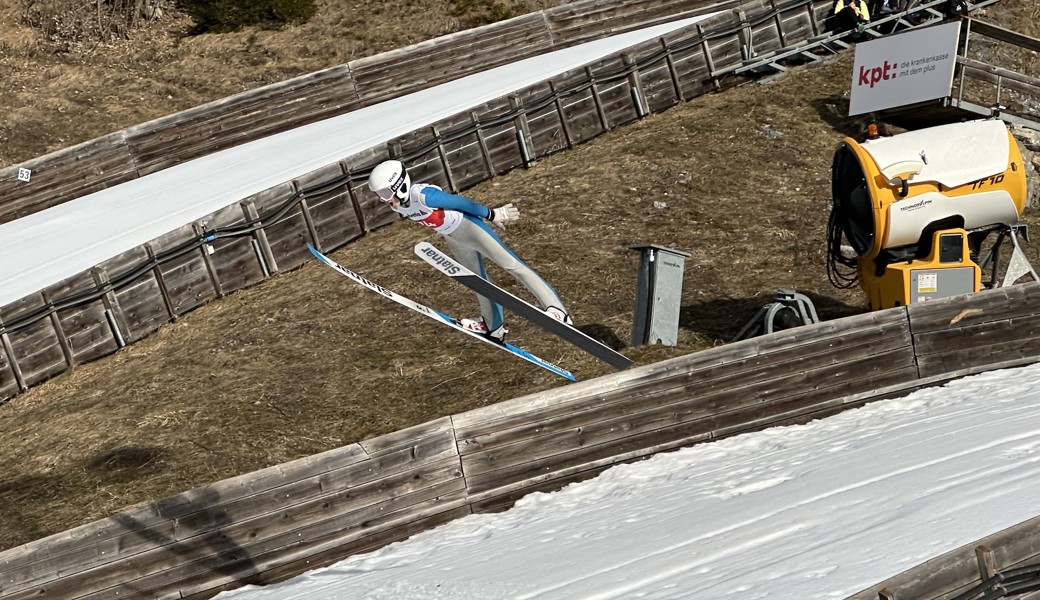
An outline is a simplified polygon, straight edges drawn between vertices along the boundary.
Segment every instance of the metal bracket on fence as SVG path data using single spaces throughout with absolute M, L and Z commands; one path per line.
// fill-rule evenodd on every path
M 112 309 L 106 308 L 104 312 L 107 322 L 112 332 L 118 348 L 124 348 L 127 344 L 121 332 Z
M 91 275 L 97 289 L 102 290 L 101 299 L 104 305 L 104 313 L 108 324 L 118 348 L 122 348 L 127 345 L 119 324 L 122 315 L 118 300 L 113 290 L 106 270 L 101 267 L 96 267 L 91 270 Z

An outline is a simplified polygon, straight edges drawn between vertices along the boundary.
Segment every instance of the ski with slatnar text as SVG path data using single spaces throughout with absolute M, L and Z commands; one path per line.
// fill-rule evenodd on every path
M 309 249 L 320 261 L 346 277 L 368 289 L 430 318 L 523 359 L 570 380 L 575 381 L 574 375 L 566 370 L 534 355 L 523 349 L 508 343 L 495 341 L 483 335 L 463 328 L 456 319 L 398 294 L 379 285 L 340 265 L 324 255 L 311 245 L 307 244 Z
M 633 361 L 576 328 L 553 318 L 537 307 L 501 288 L 466 268 L 428 242 L 421 242 L 415 246 L 415 253 L 421 258 L 444 274 L 450 276 L 475 292 L 499 304 L 601 360 L 620 370 L 630 367 Z

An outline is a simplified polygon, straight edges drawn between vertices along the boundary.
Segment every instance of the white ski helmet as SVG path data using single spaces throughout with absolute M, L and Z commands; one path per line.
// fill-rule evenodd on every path
M 404 166 L 399 160 L 387 160 L 377 165 L 372 171 L 369 177 L 368 184 L 370 189 L 377 194 L 382 201 L 387 202 L 394 196 L 403 201 L 407 199 L 410 185 L 410 179 Z

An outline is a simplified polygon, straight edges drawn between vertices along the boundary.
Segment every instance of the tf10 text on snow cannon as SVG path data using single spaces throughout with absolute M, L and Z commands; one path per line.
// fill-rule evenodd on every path
M 844 288 L 860 283 L 873 310 L 979 291 L 983 286 L 982 269 L 991 266 L 994 274 L 985 285 L 1011 284 L 1027 272 L 1037 277 L 1018 246 L 1017 235 L 1027 195 L 1024 163 L 1015 139 L 1000 120 L 981 120 L 927 128 L 887 137 L 873 136 L 862 143 L 846 137 L 836 150 L 832 165 L 832 206 L 828 235 L 828 270 L 833 285 Z M 998 279 L 1001 245 L 1006 238 L 1014 243 L 1006 275 Z M 982 256 L 984 242 L 991 233 L 998 234 Z

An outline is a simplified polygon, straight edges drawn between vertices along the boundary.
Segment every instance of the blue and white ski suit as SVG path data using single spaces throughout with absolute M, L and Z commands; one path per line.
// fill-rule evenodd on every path
M 520 282 L 533 294 L 542 309 L 553 306 L 569 314 L 560 297 L 552 287 L 508 248 L 485 221 L 491 217 L 491 209 L 462 196 L 450 194 L 433 184 L 416 183 L 410 186 L 406 203 L 394 198 L 390 204 L 394 211 L 409 219 L 431 228 L 443 236 L 452 254 L 463 266 L 484 278 L 488 277 L 483 258 L 488 258 Z M 503 324 L 503 306 L 477 294 L 481 315 L 491 332 Z

